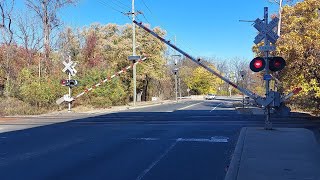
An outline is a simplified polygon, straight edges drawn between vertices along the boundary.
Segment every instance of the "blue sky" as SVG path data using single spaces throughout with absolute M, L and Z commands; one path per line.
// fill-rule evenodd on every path
M 194 56 L 201 56 L 214 57 L 224 59 L 238 57 L 251 60 L 254 55 L 251 50 L 254 38 L 257 33 L 251 23 L 238 22 L 241 20 L 254 20 L 257 18 L 263 18 L 263 9 L 265 6 L 269 7 L 269 13 L 276 13 L 278 8 L 276 4 L 269 3 L 268 0 L 235 0 L 231 1 L 205 0 L 189 1 L 167 0 L 135 0 L 136 9 L 143 12 L 145 16 L 139 15 L 138 20 L 144 22 L 149 22 L 152 27 L 159 26 L 167 31 L 167 38 L 173 40 L 175 35 L 177 39 L 177 45 Z M 103 24 L 112 23 L 123 24 L 130 23 L 130 19 L 119 12 L 126 12 L 131 10 L 131 0 L 80 0 L 77 5 L 62 9 L 60 15 L 65 25 L 75 27 L 89 26 L 91 24 L 97 22 Z

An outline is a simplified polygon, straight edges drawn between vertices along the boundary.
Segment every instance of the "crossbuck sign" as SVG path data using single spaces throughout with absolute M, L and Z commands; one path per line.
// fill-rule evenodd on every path
M 256 44 L 260 43 L 263 39 L 267 38 L 271 43 L 275 44 L 277 40 L 279 37 L 273 30 L 278 24 L 279 20 L 276 16 L 270 23 L 266 25 L 266 23 L 258 18 L 255 21 L 254 27 L 260 32 L 255 38 L 254 43 Z
M 68 63 L 64 61 L 63 62 L 64 66 L 65 64 L 65 68 L 61 71 L 68 73 L 69 73 L 73 76 L 75 76 L 76 72 L 77 74 L 77 69 L 76 71 L 75 67 L 77 64 L 76 62 L 70 61 Z

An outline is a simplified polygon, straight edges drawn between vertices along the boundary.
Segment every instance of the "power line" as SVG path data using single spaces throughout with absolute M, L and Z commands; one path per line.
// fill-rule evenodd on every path
M 157 22 L 163 25 L 164 24 L 163 21 L 162 21 L 153 13 L 152 12 L 148 5 L 147 4 L 145 0 L 141 0 L 140 3 L 141 1 L 146 8 L 147 8 L 154 20 L 159 21 Z M 200 54 L 199 51 L 198 51 L 190 46 L 190 43 L 187 42 L 180 39 L 179 41 L 185 46 L 192 52 L 196 54 Z M 174 37 L 176 35 L 174 35 L 168 31 L 165 32 L 167 32 L 167 36 L 170 37 Z M 147 20 L 146 16 L 143 15 L 147 22 L 151 25 L 151 23 Z M 166 26 L 162 26 L 164 29 L 165 31 L 166 27 Z M 168 38 L 170 39 L 172 38 Z
M 150 24 L 151 24 L 148 20 L 144 14 L 145 13 L 141 13 L 143 17 L 149 25 Z
M 149 7 L 147 5 L 145 1 L 143 0 L 141 0 L 144 5 L 148 10 L 151 14 L 153 14 Z
M 119 0 L 115 0 L 114 1 L 119 3 L 117 4 L 120 4 L 124 7 L 130 9 L 132 8 L 128 5 Z
M 113 10 L 122 14 L 126 14 L 120 10 L 117 9 L 104 1 L 100 0 L 98 0 L 99 3 L 103 5 L 112 9 Z
M 126 10 L 127 10 L 127 6 L 122 5 L 124 4 L 119 3 L 119 1 L 114 0 L 112 1 L 113 0 L 109 1 L 108 2 L 116 6 L 121 9 Z

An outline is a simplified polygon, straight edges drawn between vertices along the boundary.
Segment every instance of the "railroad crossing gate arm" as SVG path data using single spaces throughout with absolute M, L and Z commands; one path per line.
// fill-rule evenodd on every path
M 77 95 L 73 97 L 68 97 L 70 96 L 65 95 L 62 97 L 56 100 L 56 103 L 59 105 L 63 103 L 64 102 L 70 102 L 74 101 L 78 98 L 86 94 L 99 87 L 105 83 L 116 77 L 117 77 L 121 74 L 126 72 L 128 70 L 132 68 L 134 64 L 136 64 L 141 63 L 147 59 L 147 57 L 143 57 L 141 58 L 133 64 L 130 65 L 117 72 L 111 76 L 106 78 L 98 83 L 94 85 L 89 88 L 86 88 L 84 91 Z
M 302 89 L 301 87 L 298 87 L 296 88 L 291 92 L 281 98 L 281 102 L 284 102 L 290 98 L 294 95 L 298 94 Z
M 143 29 L 166 44 L 185 56 L 197 64 L 221 79 L 232 86 L 237 89 L 241 92 L 253 99 L 258 103 L 263 105 L 267 102 L 264 102 L 264 99 L 247 89 L 246 89 L 239 87 L 228 79 L 209 67 L 202 63 L 200 60 L 193 57 L 176 46 L 163 38 L 157 34 L 153 31 L 148 28 L 141 23 L 136 22 L 138 21 L 132 21 L 141 28 Z

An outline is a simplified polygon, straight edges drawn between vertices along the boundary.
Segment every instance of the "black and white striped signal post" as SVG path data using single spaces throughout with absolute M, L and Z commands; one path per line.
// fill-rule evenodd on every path
M 63 61 L 64 66 L 65 66 L 63 70 L 62 71 L 68 74 L 68 79 L 66 80 L 61 80 L 61 84 L 65 86 L 68 86 L 69 90 L 67 95 L 64 95 L 64 100 L 68 102 L 68 112 L 71 112 L 71 104 L 73 100 L 72 95 L 72 87 L 77 86 L 78 82 L 76 80 L 72 80 L 71 77 L 76 75 L 77 71 L 75 68 L 75 67 L 77 64 L 77 63 L 72 61 L 71 58 L 71 56 L 69 56 L 68 64 L 66 61 Z

